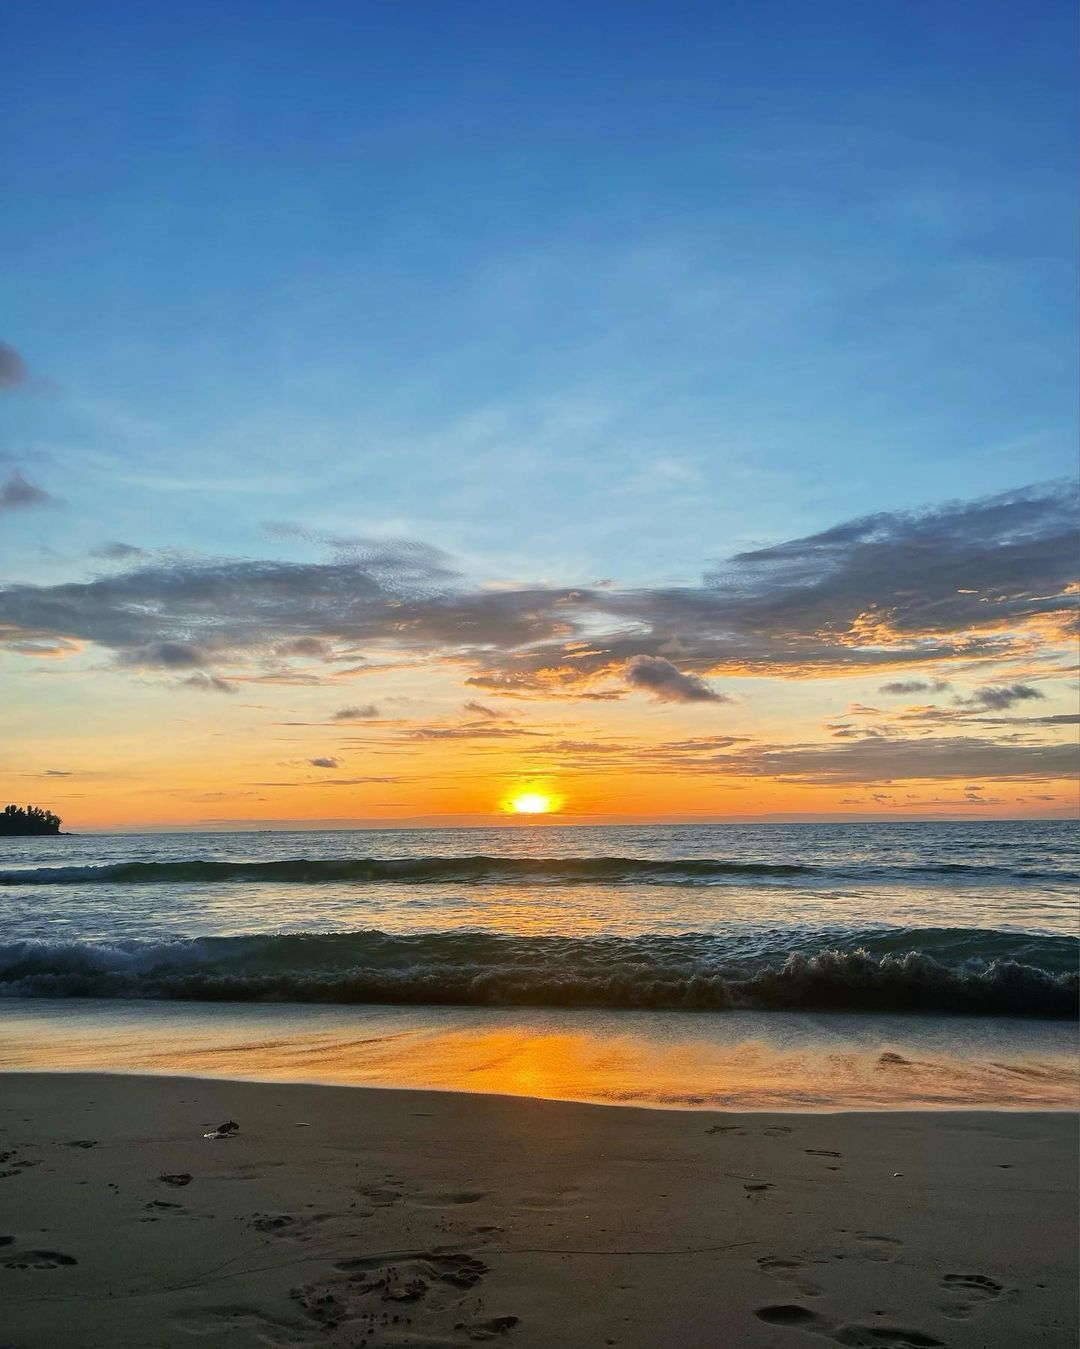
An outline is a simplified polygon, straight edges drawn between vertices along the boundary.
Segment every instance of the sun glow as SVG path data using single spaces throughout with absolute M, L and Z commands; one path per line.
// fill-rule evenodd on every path
M 507 808 L 510 812 L 533 815 L 550 813 L 558 808 L 558 803 L 552 796 L 539 792 L 523 792 L 511 797 L 507 803 Z

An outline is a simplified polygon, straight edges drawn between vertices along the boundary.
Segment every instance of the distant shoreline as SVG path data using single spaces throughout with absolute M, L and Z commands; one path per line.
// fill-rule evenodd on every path
M 482 832 L 494 830 L 526 833 L 555 830 L 686 828 L 814 827 L 829 826 L 856 828 L 886 825 L 998 826 L 1007 825 L 1078 825 L 1075 815 L 1040 817 L 978 817 L 962 816 L 915 818 L 890 815 L 881 817 L 801 818 L 791 820 L 771 818 L 720 819 L 622 820 L 611 823 L 546 818 L 529 820 L 494 818 L 488 823 L 451 823 L 319 822 L 243 823 L 158 826 L 89 827 L 53 835 L 9 835 L 0 837 L 58 837 L 229 834 L 387 833 L 422 832 Z

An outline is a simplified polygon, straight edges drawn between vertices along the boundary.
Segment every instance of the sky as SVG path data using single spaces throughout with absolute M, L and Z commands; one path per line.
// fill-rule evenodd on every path
M 820 3 L 315 3 L 46 3 L 7 9 L 0 60 L 3 274 L 0 293 L 0 796 L 55 808 L 71 829 L 492 822 L 522 793 L 548 798 L 559 821 L 1048 817 L 1075 815 L 1077 523 L 1073 6 L 1053 0 Z

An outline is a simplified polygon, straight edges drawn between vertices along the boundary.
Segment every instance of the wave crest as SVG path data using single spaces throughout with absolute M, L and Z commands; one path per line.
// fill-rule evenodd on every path
M 209 883 L 235 881 L 260 883 L 311 884 L 332 882 L 424 884 L 454 882 L 471 884 L 524 881 L 582 883 L 719 878 L 727 876 L 781 876 L 808 874 L 816 870 L 812 866 L 701 859 L 662 860 L 620 857 L 542 858 L 472 855 L 459 857 L 293 859 L 264 862 L 215 861 L 199 859 L 171 862 L 133 862 L 94 866 L 49 867 L 0 872 L 0 885 Z
M 730 963 L 711 938 L 608 938 L 520 937 L 480 932 L 397 935 L 376 932 L 208 938 L 155 942 L 21 942 L 0 946 L 0 996 L 154 998 L 206 1000 L 708 1010 L 757 1009 L 924 1012 L 1069 1018 L 1077 1017 L 1080 980 L 1074 970 L 1052 970 L 1006 957 L 947 962 L 920 950 L 877 953 L 864 947 L 775 954 L 752 967 Z
M 928 865 L 826 867 L 805 863 L 775 863 L 717 858 L 654 859 L 619 856 L 583 857 L 507 857 L 482 855 L 385 858 L 291 859 L 260 862 L 198 859 L 32 868 L 0 871 L 0 886 L 206 884 L 235 882 L 259 884 L 475 884 L 720 884 L 725 882 L 782 881 L 787 878 L 816 877 L 868 881 L 909 877 L 956 877 L 1066 882 L 1078 880 L 1075 871 L 1003 869 L 950 862 Z

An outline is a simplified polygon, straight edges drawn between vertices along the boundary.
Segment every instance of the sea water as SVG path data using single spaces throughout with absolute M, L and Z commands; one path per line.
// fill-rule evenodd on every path
M 1080 838 L 1070 822 L 898 823 L 831 825 L 721 825 L 90 835 L 2 840 L 0 854 L 0 1067 L 94 1067 L 499 1091 L 593 1100 L 747 1108 L 984 1105 L 1065 1107 L 1076 1101 L 1077 926 Z

